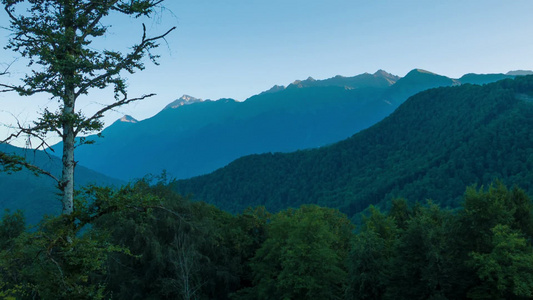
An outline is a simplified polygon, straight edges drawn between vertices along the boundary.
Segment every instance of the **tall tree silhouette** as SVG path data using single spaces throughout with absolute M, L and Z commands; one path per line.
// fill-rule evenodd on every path
M 143 23 L 139 42 L 132 46 L 129 53 L 111 50 L 97 50 L 91 46 L 93 41 L 104 36 L 110 26 L 104 22 L 111 20 L 110 14 L 128 15 L 136 18 L 141 16 L 150 17 L 154 15 L 154 9 L 162 5 L 162 0 L 2 0 L 2 4 L 10 22 L 11 37 L 5 48 L 16 52 L 29 61 L 28 66 L 31 71 L 22 78 L 20 83 L 15 85 L 0 83 L 0 90 L 4 92 L 15 92 L 22 96 L 29 96 L 40 93 L 47 94 L 59 103 L 59 107 L 55 112 L 45 108 L 38 119 L 30 126 L 26 127 L 19 124 L 17 131 L 2 141 L 6 143 L 23 134 L 38 139 L 42 148 L 47 146 L 45 138 L 50 132 L 61 136 L 63 143 L 62 166 L 62 176 L 58 178 L 38 168 L 31 169 L 50 176 L 56 181 L 62 195 L 62 214 L 69 215 L 73 212 L 74 178 L 74 171 L 76 164 L 74 157 L 75 142 L 78 135 L 101 130 L 103 126 L 101 119 L 106 112 L 117 107 L 155 95 L 147 94 L 137 97 L 128 97 L 124 74 L 144 69 L 143 59 L 147 57 L 156 64 L 158 56 L 151 52 L 175 27 L 157 36 L 148 36 L 146 28 Z M 76 103 L 80 96 L 88 94 L 92 89 L 104 89 L 110 87 L 114 88 L 114 102 L 102 108 L 92 115 L 87 117 L 81 110 L 76 110 Z M 20 162 L 19 158 L 10 159 L 4 155 L 1 162 L 13 165 Z M 79 144 L 90 143 L 81 137 Z M 30 166 L 24 162 L 23 167 Z

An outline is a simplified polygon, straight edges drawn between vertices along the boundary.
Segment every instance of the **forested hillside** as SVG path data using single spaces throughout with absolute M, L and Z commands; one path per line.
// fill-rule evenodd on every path
M 335 209 L 309 205 L 283 210 L 275 214 L 259 207 L 233 215 L 201 202 L 192 202 L 174 193 L 163 182 L 153 185 L 140 181 L 117 190 L 95 187 L 83 191 L 78 198 L 80 206 L 73 215 L 75 226 L 70 227 L 76 234 L 70 242 L 60 238 L 64 228 L 64 217 L 48 218 L 35 228 L 25 230 L 22 213 L 5 214 L 0 220 L 0 298 L 15 299 L 230 299 L 236 300 L 305 299 L 530 299 L 533 295 L 533 253 L 530 242 L 533 237 L 533 206 L 530 198 L 520 189 L 508 189 L 499 182 L 482 189 L 469 188 L 463 196 L 463 205 L 453 212 L 430 202 L 410 205 L 404 199 L 395 199 L 387 213 L 371 206 L 363 218 L 361 226 L 355 227 L 346 216 Z
M 226 167 L 207 175 L 175 182 L 174 187 L 180 194 L 192 194 L 195 199 L 212 203 L 225 210 L 239 212 L 248 206 L 265 205 L 268 210 L 275 211 L 308 203 L 337 208 L 351 216 L 374 204 L 386 207 L 391 198 L 405 196 L 412 200 L 431 199 L 445 206 L 457 207 L 465 186 L 473 184 L 487 184 L 497 178 L 510 185 L 517 184 L 533 194 L 533 76 L 509 79 L 482 86 L 466 84 L 459 86 L 432 89 L 413 96 L 382 122 L 343 141 L 327 147 L 286 154 L 279 153 L 247 156 L 237 160 Z

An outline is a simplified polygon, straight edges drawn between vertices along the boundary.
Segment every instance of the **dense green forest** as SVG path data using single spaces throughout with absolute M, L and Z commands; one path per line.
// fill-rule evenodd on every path
M 3 49 L 15 52 L 13 60 L 2 65 L 0 91 L 24 97 L 42 95 L 38 116 L 29 122 L 24 107 L 16 105 L 13 125 L 5 124 L 8 136 L 0 141 L 0 173 L 0 201 L 0 206 L 20 207 L 25 210 L 5 210 L 0 216 L 0 299 L 218 299 L 222 300 L 311 299 L 533 299 L 533 202 L 529 196 L 533 190 L 533 75 L 482 86 L 470 85 L 432 89 L 405 100 L 413 94 L 429 87 L 462 85 L 460 81 L 417 69 L 402 78 L 380 71 L 351 78 L 297 81 L 282 91 L 278 86 L 241 104 L 231 99 L 198 103 L 179 110 L 179 122 L 171 123 L 178 110 L 163 110 L 159 120 L 116 125 L 105 133 L 118 138 L 107 146 L 88 150 L 102 154 L 91 166 L 126 180 L 168 167 L 183 168 L 176 158 L 205 163 L 208 155 L 221 160 L 210 166 L 194 165 L 182 175 L 198 174 L 245 154 L 234 150 L 271 151 L 264 147 L 277 146 L 277 151 L 291 151 L 315 145 L 322 149 L 244 157 L 218 172 L 186 181 L 168 180 L 166 172 L 125 184 L 92 171 L 76 167 L 75 148 L 95 142 L 87 134 L 103 131 L 105 114 L 156 94 L 129 88 L 128 76 L 146 69 L 145 61 L 159 65 L 160 52 L 156 51 L 177 27 L 160 30 L 156 23 L 166 26 L 163 15 L 177 16 L 159 0 L 74 1 L 70 0 L 1 0 L 5 15 L 1 28 L 10 32 Z M 238 66 L 223 47 L 257 32 L 269 53 L 289 36 L 274 30 L 274 48 L 269 47 L 268 32 L 251 27 L 230 37 L 229 44 L 195 30 L 183 36 L 199 36 L 209 44 L 181 43 L 191 49 L 212 48 L 223 56 L 226 66 Z M 47 147 L 50 133 L 61 138 L 61 160 L 2 144 L 37 139 L 38 148 Z M 208 9 L 224 17 L 215 23 L 225 33 L 225 20 L 237 20 L 216 7 L 200 10 L 182 7 L 185 28 L 207 25 Z M 388 15 L 363 14 L 378 29 L 389 28 Z M 480 83 L 515 75 L 465 76 L 467 82 Z M 396 111 L 380 123 L 341 142 L 323 147 L 382 119 L 400 105 Z M 200 77 L 200 86 L 218 84 L 220 75 Z M 173 76 L 202 74 L 187 68 L 196 64 L 180 64 L 181 71 Z M 319 26 L 319 31 L 337 33 L 345 41 L 343 28 Z M 268 18 L 259 22 L 283 20 L 288 14 L 276 16 L 260 9 Z M 327 6 L 308 15 L 334 15 Z M 54 185 L 61 208 L 49 202 Z M 311 27 L 298 25 L 296 32 L 318 32 Z M 42 211 L 51 212 L 36 223 L 31 222 Z M 202 53 L 197 53 L 208 68 L 215 69 Z M 237 53 L 236 59 L 247 62 L 253 57 Z M 135 39 L 134 19 L 143 27 Z M 140 83 L 140 89 L 150 87 L 153 77 Z M 241 10 L 256 20 L 254 8 Z M 272 70 L 286 63 L 282 60 L 273 60 Z M 47 175 L 52 183 L 30 176 Z M 306 35 L 296 43 L 308 47 Z M 314 56 L 303 55 L 303 64 Z M 323 45 L 336 45 L 335 38 Z M 172 74 L 172 66 L 161 74 Z
M 377 124 L 341 142 L 325 147 L 288 153 L 280 153 L 246 156 L 210 174 L 176 182 L 173 187 L 183 195 L 192 194 L 194 198 L 214 204 L 222 209 L 232 212 L 239 212 L 249 206 L 263 205 L 272 212 L 308 203 L 337 208 L 351 217 L 364 210 L 371 204 L 387 209 L 391 199 L 398 197 L 420 200 L 431 199 L 444 207 L 458 207 L 464 187 L 472 184 L 487 185 L 498 177 L 509 186 L 516 184 L 532 194 L 533 188 L 533 75 L 504 80 L 482 86 L 467 84 L 459 86 L 430 89 L 411 97 L 392 114 Z
M 76 210 L 72 216 L 47 217 L 35 228 L 26 228 L 22 212 L 6 212 L 0 222 L 0 297 L 7 299 L 464 299 L 525 299 L 533 297 L 533 250 L 531 246 L 533 235 L 532 202 L 525 192 L 517 188 L 508 189 L 499 181 L 486 188 L 467 188 L 462 203 L 456 210 L 443 209 L 432 202 L 411 204 L 403 199 L 394 199 L 388 212 L 371 206 L 356 228 L 345 215 L 335 209 L 309 205 L 286 209 L 272 215 L 263 207 L 249 208 L 235 216 L 202 202 L 193 202 L 176 194 L 163 180 L 152 185 L 145 180 L 117 189 L 90 187 L 78 192 Z M 63 238 L 69 229 L 75 233 L 69 241 Z
M 528 299 L 533 297 L 533 203 L 530 198 L 533 166 L 533 75 L 482 86 L 467 85 L 429 90 L 411 98 L 385 120 L 345 141 L 327 147 L 288 154 L 271 154 L 246 157 L 213 174 L 188 181 L 170 181 L 163 175 L 152 184 L 148 178 L 120 187 L 87 186 L 76 193 L 74 211 L 71 215 L 47 216 L 35 226 L 28 226 L 22 211 L 6 211 L 0 221 L 0 298 L 13 299 L 415 299 Z M 183 187 L 202 187 L 211 194 L 197 194 L 194 198 L 181 196 Z M 197 199 L 210 199 L 210 204 Z

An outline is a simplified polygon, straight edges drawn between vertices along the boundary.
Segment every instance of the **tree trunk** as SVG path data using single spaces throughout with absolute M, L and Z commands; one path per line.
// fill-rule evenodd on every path
M 62 5 L 65 21 L 64 34 L 67 41 L 65 46 L 66 64 L 62 73 L 64 88 L 62 116 L 63 144 L 62 168 L 61 189 L 63 193 L 62 198 L 62 215 L 69 215 L 73 213 L 74 181 L 74 171 L 75 167 L 74 156 L 74 149 L 75 135 L 74 130 L 75 108 L 75 100 L 76 102 L 74 76 L 76 71 L 69 62 L 75 60 L 76 54 L 75 48 L 76 36 L 74 5 L 74 1 L 64 1 Z
M 74 170 L 75 166 L 74 157 L 74 145 L 75 139 L 74 130 L 71 117 L 74 115 L 74 102 L 75 102 L 73 89 L 67 92 L 67 99 L 64 103 L 63 114 L 64 119 L 63 124 L 63 143 L 62 170 L 61 189 L 63 193 L 62 198 L 62 214 L 66 215 L 70 215 L 73 211 L 74 183 Z

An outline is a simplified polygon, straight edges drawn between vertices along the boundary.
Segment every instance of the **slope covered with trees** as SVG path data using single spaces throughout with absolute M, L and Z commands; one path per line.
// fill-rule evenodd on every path
M 233 215 L 201 202 L 192 202 L 178 195 L 162 182 L 153 185 L 140 181 L 117 190 L 94 187 L 85 190 L 77 199 L 81 203 L 73 215 L 77 219 L 76 236 L 72 245 L 61 239 L 61 219 L 49 218 L 32 230 L 25 230 L 22 213 L 4 214 L 0 221 L 0 297 L 12 299 L 321 299 L 530 299 L 533 295 L 533 251 L 531 245 L 533 234 L 533 205 L 530 198 L 519 188 L 508 189 L 498 181 L 487 188 L 468 188 L 463 197 L 463 204 L 454 211 L 443 209 L 431 202 L 411 205 L 405 199 L 394 199 L 388 212 L 371 206 L 355 231 L 347 216 L 335 209 L 309 205 L 287 209 L 272 215 L 261 206 Z
M 347 140 L 325 147 L 286 154 L 279 153 L 247 156 L 237 160 L 226 167 L 207 175 L 175 182 L 175 190 L 183 194 L 192 194 L 196 199 L 209 202 L 229 211 L 238 212 L 249 206 L 264 205 L 271 211 L 312 203 L 337 208 L 351 216 L 365 209 L 370 203 L 384 206 L 392 197 L 407 196 L 411 199 L 421 200 L 429 198 L 442 205 L 456 207 L 465 185 L 486 184 L 499 177 L 507 184 L 517 184 L 531 193 L 533 189 L 533 76 L 509 79 L 482 86 L 468 84 L 459 86 L 432 89 L 413 96 L 388 117 L 374 126 L 355 135 Z

